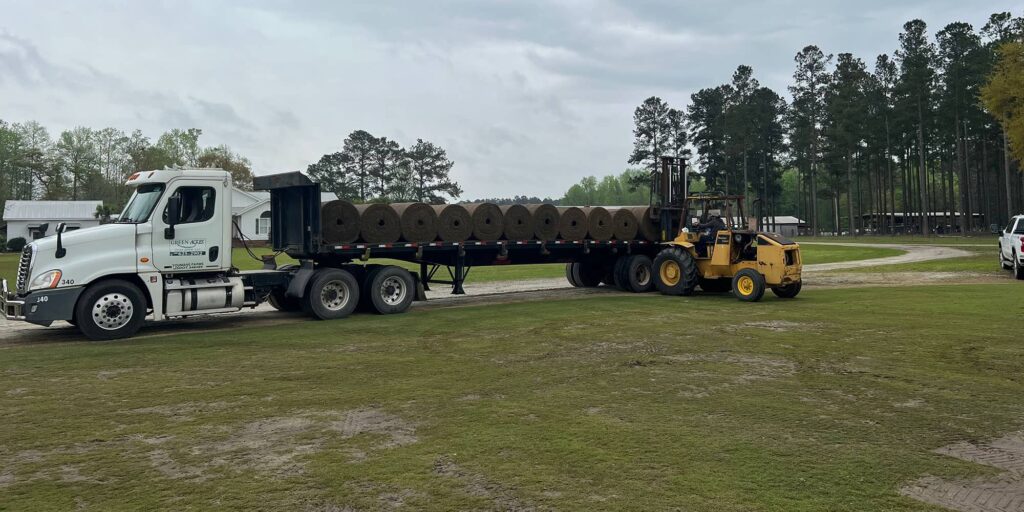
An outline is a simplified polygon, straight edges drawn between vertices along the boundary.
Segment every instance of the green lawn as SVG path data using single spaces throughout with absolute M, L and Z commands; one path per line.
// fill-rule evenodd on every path
M 997 235 L 981 234 L 965 236 L 938 236 L 926 237 L 918 235 L 876 235 L 832 237 L 799 237 L 795 239 L 798 243 L 811 242 L 856 243 L 898 244 L 919 245 L 978 245 L 997 244 Z
M 903 264 L 887 265 L 841 270 L 836 272 L 853 272 L 866 273 L 889 272 L 964 272 L 997 274 L 1004 271 L 999 270 L 996 256 L 998 249 L 994 246 L 990 248 L 961 246 L 961 249 L 974 253 L 972 256 Z
M 485 266 L 472 268 L 467 282 L 490 282 L 565 277 L 565 264 L 536 264 L 529 265 Z M 810 244 L 801 247 L 804 264 L 828 263 L 896 256 L 905 252 L 897 249 L 819 245 Z M 261 264 L 253 259 L 242 249 L 235 249 L 233 253 L 233 263 L 241 269 L 253 269 L 260 268 Z M 374 259 L 367 263 L 400 265 L 417 273 L 420 269 L 418 264 L 388 259 Z M 442 267 L 435 276 L 439 278 L 448 279 L 447 271 Z M 295 262 L 286 256 L 282 256 L 277 259 L 279 264 Z M 270 249 L 254 249 L 253 252 L 258 255 L 271 253 Z
M 933 510 L 896 492 L 902 485 L 921 477 L 970 478 L 997 472 L 934 453 L 933 449 L 963 440 L 987 440 L 1019 429 L 1024 409 L 1024 349 L 1015 333 L 1024 289 L 1015 284 L 807 290 L 797 300 L 742 304 L 730 297 L 620 296 L 415 311 L 394 317 L 360 315 L 337 322 L 301 321 L 278 326 L 177 334 L 112 343 L 61 343 L 3 347 L 0 362 L 0 407 L 6 419 L 0 433 L 0 504 L 10 510 L 211 510 L 381 510 L 401 504 L 408 510 L 556 509 L 561 510 Z
M 15 285 L 14 284 L 17 274 L 17 269 L 20 257 L 20 253 L 8 253 L 0 253 L 0 278 L 4 278 L 7 279 L 12 289 Z

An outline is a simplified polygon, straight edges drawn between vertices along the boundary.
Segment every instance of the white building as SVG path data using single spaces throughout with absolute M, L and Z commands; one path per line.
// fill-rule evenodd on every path
M 232 192 L 232 217 L 236 227 L 233 231 L 233 238 L 239 239 L 239 229 L 243 238 L 247 240 L 265 241 L 269 240 L 270 222 L 270 191 L 245 191 L 234 188 Z M 321 196 L 321 203 L 337 200 L 337 195 L 332 192 L 324 192 Z
M 790 238 L 796 237 L 801 234 L 802 229 L 806 227 L 806 222 L 794 216 L 778 216 L 758 220 L 763 224 L 760 229 L 775 232 L 785 237 Z
M 7 226 L 7 239 L 24 238 L 28 241 L 56 234 L 57 223 L 64 222 L 67 226 L 67 231 L 95 226 L 101 224 L 95 215 L 97 207 L 102 205 L 102 201 L 38 201 L 8 200 L 5 204 L 3 215 L 3 219 Z

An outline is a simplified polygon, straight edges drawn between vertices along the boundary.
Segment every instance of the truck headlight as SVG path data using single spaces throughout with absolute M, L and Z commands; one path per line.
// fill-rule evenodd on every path
M 50 270 L 39 275 L 32 280 L 29 287 L 30 292 L 32 290 L 48 288 L 55 288 L 59 282 L 62 274 L 60 270 Z

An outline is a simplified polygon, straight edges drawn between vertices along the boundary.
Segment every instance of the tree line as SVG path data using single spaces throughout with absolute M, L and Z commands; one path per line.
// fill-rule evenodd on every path
M 635 110 L 634 149 L 628 161 L 654 171 L 658 155 L 684 156 L 687 143 L 697 151 L 691 167 L 702 176 L 708 189 L 756 198 L 757 216 L 792 214 L 808 220 L 812 231 L 892 233 L 899 230 L 896 213 L 914 219 L 911 226 L 924 234 L 947 229 L 966 231 L 983 229 L 978 213 L 988 222 L 1000 223 L 1024 206 L 1024 181 L 1017 169 L 1024 156 L 1024 18 L 996 12 L 979 31 L 966 22 L 949 23 L 930 38 L 924 20 L 909 20 L 898 37 L 899 46 L 894 53 L 875 56 L 872 68 L 851 53 L 828 54 L 813 44 L 798 51 L 788 99 L 758 83 L 750 66 L 740 65 L 728 83 L 693 92 L 684 114 L 657 97 L 648 98 Z M 798 194 L 786 201 L 782 188 L 786 171 L 796 173 L 790 182 Z M 943 212 L 940 226 L 930 226 L 926 212 Z
M 219 167 L 231 172 L 234 183 L 240 188 L 251 189 L 253 173 L 248 159 L 234 152 L 226 145 L 203 147 L 199 142 L 202 130 L 194 128 L 185 130 L 174 129 L 162 134 L 154 141 L 137 129 L 130 133 L 114 128 L 93 129 L 88 127 L 78 127 L 63 131 L 54 138 L 46 128 L 37 122 L 11 123 L 0 120 L 0 211 L 7 199 L 38 200 L 103 200 L 104 210 L 98 215 L 108 215 L 121 209 L 129 196 L 124 182 L 133 173 L 174 166 L 191 167 Z
M 386 137 L 377 137 L 364 130 L 355 130 L 344 139 L 340 151 L 323 155 L 318 161 L 308 166 L 307 172 L 312 179 L 321 183 L 323 190 L 335 192 L 339 197 L 359 202 L 378 201 L 398 202 L 407 201 L 419 201 L 433 203 L 444 203 L 447 197 L 457 198 L 463 191 L 451 178 L 450 173 L 454 165 L 443 148 L 431 142 L 419 139 L 408 148 L 404 148 L 397 142 Z

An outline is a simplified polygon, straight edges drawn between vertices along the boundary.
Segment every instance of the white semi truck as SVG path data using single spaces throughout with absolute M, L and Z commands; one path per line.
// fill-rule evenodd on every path
M 255 188 L 271 192 L 271 242 L 274 249 L 299 260 L 301 264 L 278 267 L 274 259 L 268 257 L 262 270 L 238 271 L 232 261 L 231 175 L 221 169 L 166 169 L 133 174 L 126 184 L 135 190 L 116 222 L 68 232 L 58 227 L 58 234 L 28 243 L 21 256 L 14 288 L 3 280 L 0 307 L 7 319 L 48 326 L 57 321 L 72 322 L 87 337 L 96 341 L 134 336 L 146 320 L 167 321 L 195 315 L 234 312 L 266 301 L 281 311 L 302 311 L 317 319 L 338 319 L 349 315 L 358 307 L 384 314 L 404 312 L 433 282 L 452 285 L 453 293 L 463 293 L 462 284 L 472 266 L 586 261 L 603 262 L 621 255 L 640 254 L 658 250 L 656 244 L 644 241 L 532 240 L 326 245 L 320 239 L 320 187 L 299 172 L 256 177 Z M 369 259 L 381 257 L 419 263 L 421 272 L 413 273 L 400 266 L 365 264 Z M 438 269 L 447 267 L 447 279 L 434 279 Z

